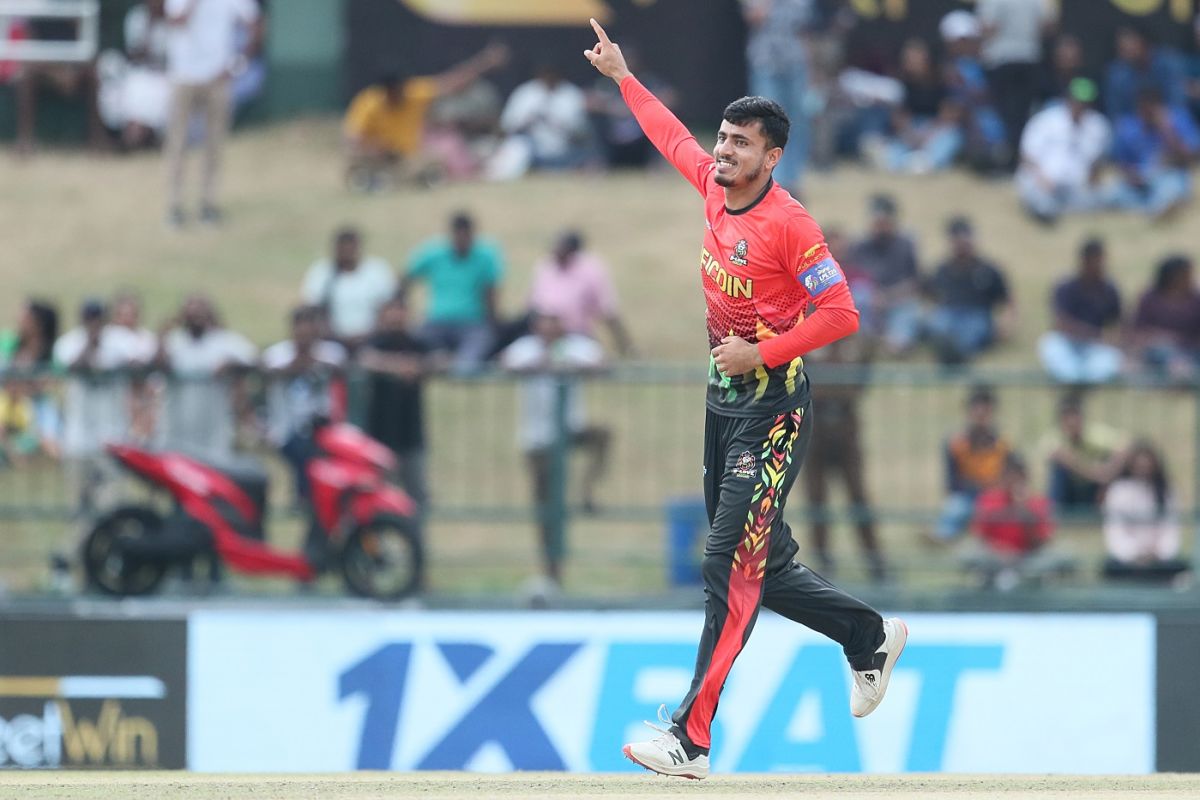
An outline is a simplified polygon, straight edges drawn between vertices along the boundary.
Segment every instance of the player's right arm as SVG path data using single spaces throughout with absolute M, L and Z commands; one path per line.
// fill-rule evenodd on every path
M 613 43 L 596 20 L 592 19 L 591 23 L 600 41 L 591 49 L 584 52 L 585 56 L 602 74 L 613 79 L 620 87 L 623 98 L 647 136 L 659 151 L 702 195 L 706 194 L 706 181 L 715 163 L 711 154 L 704 150 L 683 124 L 648 90 L 630 72 L 618 45 Z

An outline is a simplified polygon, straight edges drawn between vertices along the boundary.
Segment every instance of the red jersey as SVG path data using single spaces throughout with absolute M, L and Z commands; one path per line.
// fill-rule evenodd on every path
M 1010 555 L 1020 555 L 1032 552 L 1051 538 L 1053 527 L 1049 501 L 1044 497 L 1032 496 L 1021 505 L 1016 505 L 1006 489 L 997 487 L 984 492 L 978 498 L 975 505 L 974 528 L 979 536 L 993 552 Z
M 700 259 L 700 272 L 706 300 L 706 315 L 710 350 L 731 334 L 757 344 L 765 364 L 747 375 L 721 375 L 710 356 L 708 407 L 725 415 L 745 417 L 773 415 L 793 410 L 808 401 L 808 385 L 801 356 L 858 330 L 858 317 L 842 270 L 830 254 L 818 225 L 799 202 L 771 180 L 760 197 L 744 209 L 726 209 L 724 189 L 714 182 L 715 158 L 700 146 L 683 124 L 631 75 L 619 84 L 625 101 L 654 145 L 705 198 L 705 233 Z M 818 309 L 806 319 L 803 314 L 810 303 Z

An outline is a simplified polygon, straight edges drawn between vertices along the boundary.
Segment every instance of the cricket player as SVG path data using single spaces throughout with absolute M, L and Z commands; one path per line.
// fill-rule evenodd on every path
M 617 82 L 624 99 L 650 140 L 705 199 L 705 231 L 699 266 L 707 307 L 710 359 L 704 450 L 704 492 L 710 525 L 702 567 L 705 589 L 705 619 L 691 688 L 670 719 L 660 708 L 660 737 L 624 746 L 626 757 L 660 774 L 700 779 L 708 775 L 711 724 L 729 671 L 752 631 L 761 605 L 841 643 L 852 671 L 851 714 L 860 718 L 872 712 L 883 699 L 892 670 L 907 640 L 907 628 L 900 619 L 884 619 L 871 607 L 841 591 L 795 559 L 798 548 L 781 512 L 803 461 L 813 426 L 809 388 L 802 356 L 857 331 L 858 315 L 841 268 L 830 255 L 821 230 L 802 205 L 771 179 L 788 139 L 789 121 L 780 105 L 761 96 L 736 99 L 725 110 L 712 154 L 705 151 L 677 118 L 631 74 L 619 48 L 593 18 L 598 42 L 583 54 L 599 72 Z

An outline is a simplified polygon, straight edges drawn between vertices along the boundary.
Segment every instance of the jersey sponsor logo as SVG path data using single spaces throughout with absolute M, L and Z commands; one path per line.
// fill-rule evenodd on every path
M 750 479 L 756 478 L 757 468 L 756 458 L 753 453 L 749 451 L 744 451 L 739 457 L 731 471 L 734 476 L 739 478 Z
M 730 255 L 729 260 L 733 263 L 740 266 L 747 266 L 747 262 L 748 244 L 746 239 L 741 239 L 736 243 L 733 254 Z
M 702 248 L 701 259 L 701 269 L 717 286 L 722 292 L 735 299 L 742 298 L 748 299 L 752 297 L 753 285 L 752 279 L 739 277 L 730 273 L 722 266 L 721 262 L 710 254 L 706 248 Z
M 833 259 L 829 256 L 806 270 L 799 276 L 799 280 L 811 296 L 815 297 L 831 287 L 844 281 L 844 276 Z

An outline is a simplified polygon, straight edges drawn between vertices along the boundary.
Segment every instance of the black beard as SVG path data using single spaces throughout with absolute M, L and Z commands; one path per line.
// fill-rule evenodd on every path
M 757 168 L 745 175 L 745 183 L 751 184 L 758 180 L 762 173 L 763 169 L 763 165 L 761 161 Z M 714 182 L 719 186 L 726 188 L 734 186 L 734 181 L 728 178 L 722 177 L 719 175 L 714 175 Z

